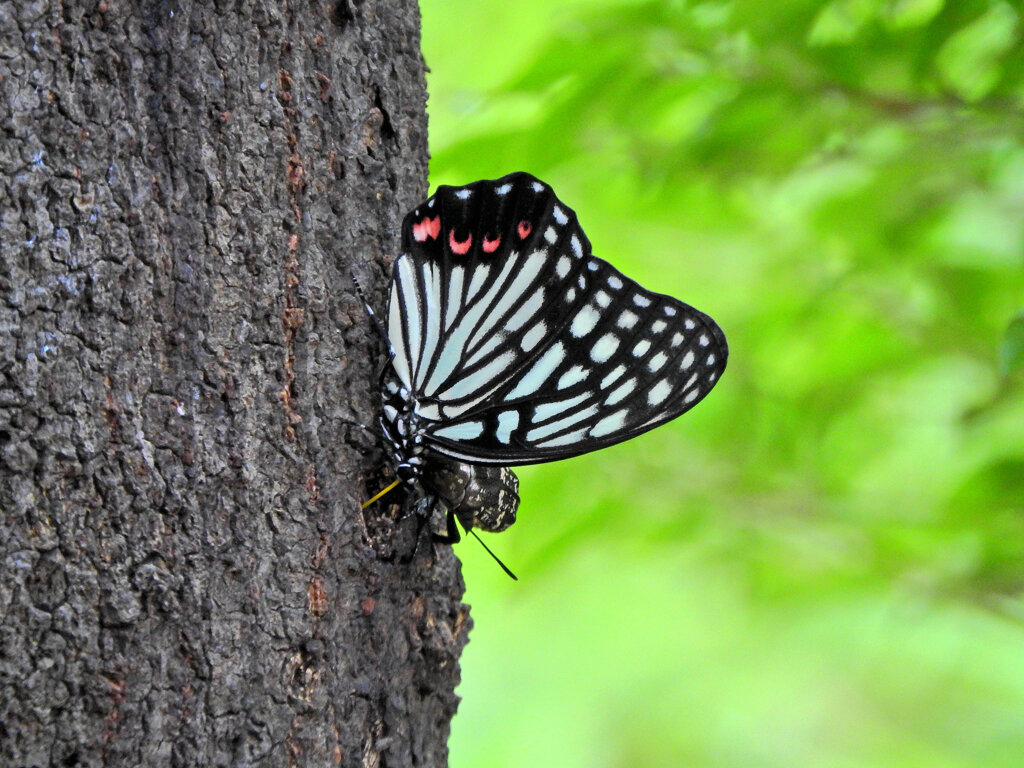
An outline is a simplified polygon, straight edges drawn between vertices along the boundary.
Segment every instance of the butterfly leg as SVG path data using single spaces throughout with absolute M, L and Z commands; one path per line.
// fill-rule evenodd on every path
M 446 534 L 432 533 L 433 542 L 448 544 L 454 544 L 461 541 L 461 535 L 457 526 L 455 514 L 452 510 L 448 510 L 446 514 Z
M 405 565 L 411 562 L 414 556 L 425 525 L 429 523 L 437 497 L 432 495 L 428 495 L 417 502 L 414 506 L 411 513 L 415 515 L 417 519 L 415 534 L 413 538 L 414 543 L 411 551 L 401 559 L 401 563 Z M 402 519 L 409 515 L 404 515 Z

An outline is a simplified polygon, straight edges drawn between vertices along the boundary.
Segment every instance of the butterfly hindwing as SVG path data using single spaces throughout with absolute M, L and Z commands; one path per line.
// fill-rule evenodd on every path
M 712 319 L 674 298 L 648 291 L 607 263 L 595 257 L 573 211 L 559 201 L 548 186 L 526 173 L 457 188 L 440 187 L 433 197 L 409 214 L 403 226 L 403 254 L 396 263 L 389 304 L 389 330 L 397 376 L 415 398 L 424 440 L 437 451 L 474 463 L 522 464 L 559 459 L 593 450 L 632 437 L 680 415 L 702 399 L 721 375 L 728 353 L 724 336 Z

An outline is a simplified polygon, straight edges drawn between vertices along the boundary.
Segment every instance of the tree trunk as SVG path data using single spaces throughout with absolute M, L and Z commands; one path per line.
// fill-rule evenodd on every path
M 387 479 L 380 439 L 356 424 L 374 424 L 382 346 L 351 289 L 350 272 L 360 277 L 379 306 L 403 216 L 426 193 L 425 89 L 414 0 L 197 2 L 149 0 L 0 3 L 0 161 L 2 165 L 0 299 L 0 764 L 7 766 L 444 765 L 460 655 L 470 624 L 456 559 L 392 503 L 360 511 L 360 501 Z

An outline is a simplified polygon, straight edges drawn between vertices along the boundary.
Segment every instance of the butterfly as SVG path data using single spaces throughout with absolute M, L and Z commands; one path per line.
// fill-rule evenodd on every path
M 455 516 L 466 530 L 502 531 L 514 522 L 519 503 L 518 480 L 509 467 L 568 458 L 619 443 L 674 419 L 700 402 L 722 376 L 729 352 L 723 331 L 709 316 L 670 296 L 651 292 L 594 255 L 574 211 L 559 200 L 549 186 L 528 173 L 519 172 L 458 187 L 443 186 L 406 216 L 402 228 L 402 252 L 394 264 L 388 299 L 386 333 L 391 358 L 381 377 L 382 413 L 379 421 L 400 480 L 418 484 L 448 507 L 448 540 L 458 541 Z

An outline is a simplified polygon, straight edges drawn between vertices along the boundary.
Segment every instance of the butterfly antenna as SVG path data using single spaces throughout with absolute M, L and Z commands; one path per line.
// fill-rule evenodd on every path
M 517 577 L 492 551 L 477 534 L 474 529 L 469 529 L 469 533 L 473 535 L 485 550 L 495 561 L 503 569 L 506 574 L 514 580 L 518 581 Z
M 370 505 L 394 489 L 401 481 L 397 479 L 380 491 L 367 501 L 362 504 L 361 508 L 365 509 Z
M 388 335 L 370 304 L 362 288 L 355 275 L 350 275 L 352 281 L 357 295 L 364 305 L 365 310 L 370 318 L 378 334 L 390 348 L 390 343 Z

